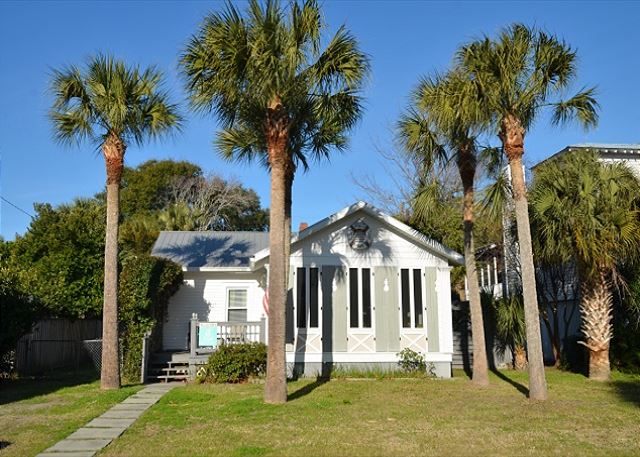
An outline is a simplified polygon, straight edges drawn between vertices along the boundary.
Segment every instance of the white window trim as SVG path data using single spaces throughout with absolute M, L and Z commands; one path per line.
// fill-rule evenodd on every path
M 225 289 L 225 302 L 226 307 L 225 314 L 225 320 L 230 323 L 229 316 L 229 310 L 240 310 L 244 309 L 246 312 L 246 321 L 248 321 L 249 313 L 249 287 L 246 287 L 238 285 L 236 286 L 227 286 Z M 244 307 L 230 307 L 230 291 L 242 290 L 246 292 L 246 299 Z
M 363 267 L 348 267 L 347 270 L 347 310 L 347 325 L 348 331 L 360 333 L 375 333 L 375 305 L 374 268 L 369 266 Z M 365 269 L 369 269 L 370 281 L 369 280 L 370 290 L 370 303 L 371 325 L 370 327 L 363 327 L 363 291 L 362 270 Z M 357 271 L 358 289 L 358 327 L 351 327 L 351 280 L 349 275 L 351 275 L 350 269 L 354 269 Z
M 297 333 L 300 328 L 306 329 L 307 333 L 320 332 L 322 327 L 322 269 L 318 266 L 312 265 L 310 266 L 303 266 L 295 267 L 295 274 L 293 291 L 294 295 L 294 315 L 295 325 L 294 327 Z M 311 305 L 310 301 L 311 295 L 310 280 L 311 274 L 310 272 L 312 268 L 318 269 L 318 284 L 317 288 L 318 298 L 318 327 L 310 327 L 310 315 Z M 299 269 L 303 269 L 305 276 L 305 301 L 306 305 L 305 314 L 305 319 L 306 327 L 298 327 L 298 279 Z
M 398 269 L 398 298 L 400 319 L 399 322 L 401 331 L 409 331 L 414 330 L 426 332 L 427 324 L 427 306 L 425 281 L 426 277 L 426 270 L 422 267 L 402 267 Z M 414 270 L 420 270 L 421 283 L 422 309 L 422 314 L 423 318 L 422 327 L 417 327 L 415 324 L 415 302 L 414 279 Z M 405 327 L 403 323 L 402 294 L 402 270 L 404 269 L 408 270 L 409 292 L 409 296 L 410 326 Z

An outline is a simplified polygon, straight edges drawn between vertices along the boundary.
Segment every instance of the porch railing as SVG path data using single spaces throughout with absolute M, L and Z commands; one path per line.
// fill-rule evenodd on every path
M 236 322 L 223 321 L 219 322 L 211 322 L 199 321 L 197 313 L 193 313 L 190 323 L 190 353 L 191 357 L 195 357 L 199 354 L 205 354 L 213 352 L 220 344 L 235 344 L 255 342 L 259 342 L 266 343 L 266 317 L 258 321 Z

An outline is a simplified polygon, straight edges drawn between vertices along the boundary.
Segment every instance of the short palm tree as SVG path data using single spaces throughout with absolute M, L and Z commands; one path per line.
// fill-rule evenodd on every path
M 307 157 L 327 157 L 333 149 L 343 150 L 347 143 L 347 133 L 359 118 L 362 110 L 359 92 L 369 69 L 368 59 L 359 49 L 355 38 L 342 26 L 329 41 L 325 49 L 321 50 L 321 38 L 325 28 L 317 1 L 292 2 L 287 10 L 274 0 L 269 0 L 262 4 L 256 0 L 251 0 L 244 15 L 230 2 L 223 11 L 209 15 L 200 30 L 192 39 L 182 57 L 181 63 L 192 105 L 196 110 L 215 113 L 223 126 L 216 139 L 216 145 L 223 156 L 240 160 L 259 160 L 269 166 L 271 177 L 269 296 L 269 342 L 265 402 L 282 403 L 287 400 L 285 363 L 285 309 L 290 226 L 291 188 L 297 164 L 307 164 Z
M 169 132 L 180 126 L 180 119 L 175 106 L 169 103 L 167 94 L 161 89 L 162 74 L 152 67 L 143 71 L 136 67 L 127 67 L 125 63 L 103 54 L 90 59 L 84 69 L 73 66 L 54 72 L 52 86 L 54 97 L 53 107 L 49 115 L 54 127 L 55 138 L 62 143 L 80 142 L 87 140 L 99 146 L 105 160 L 107 179 L 107 211 L 105 256 L 103 325 L 101 383 L 102 389 L 111 389 L 120 387 L 118 344 L 118 232 L 120 183 L 124 165 L 124 157 L 127 146 L 132 143 L 140 145 L 146 140 Z
M 584 345 L 589 349 L 589 377 L 598 380 L 608 380 L 610 375 L 609 354 L 610 341 L 613 336 L 611 318 L 613 299 L 612 289 L 613 281 L 619 278 L 618 269 L 620 265 L 638 260 L 640 256 L 640 184 L 625 164 L 602 164 L 595 153 L 566 155 L 542 165 L 537 171 L 531 196 L 532 216 L 542 257 L 564 263 L 576 262 L 581 285 L 581 303 L 582 331 L 585 337 Z
M 527 360 L 525 347 L 526 341 L 526 333 L 524 315 L 524 307 L 521 294 L 516 291 L 507 296 L 493 301 L 493 305 L 495 316 L 496 331 L 499 341 L 499 348 L 503 349 L 510 348 L 513 355 L 513 367 L 517 370 L 524 370 L 527 365 Z
M 562 123 L 576 118 L 586 127 L 593 126 L 597 123 L 597 103 L 594 97 L 594 89 L 584 90 L 564 101 L 558 97 L 576 80 L 576 53 L 565 43 L 554 36 L 532 29 L 520 24 L 516 24 L 503 30 L 495 41 L 487 37 L 464 46 L 458 51 L 457 64 L 471 75 L 472 80 L 477 84 L 481 102 L 493 115 L 504 152 L 509 162 L 520 252 L 527 333 L 527 346 L 529 361 L 529 394 L 531 399 L 543 400 L 547 397 L 536 290 L 523 162 L 525 135 L 546 106 L 552 107 L 553 123 Z
M 424 79 L 420 82 L 412 97 L 412 104 L 407 114 L 402 117 L 399 124 L 401 141 L 407 149 L 421 158 L 426 169 L 431 170 L 436 162 L 445 163 L 455 160 L 463 186 L 463 217 L 465 265 L 468 287 L 474 351 L 472 380 L 476 385 L 485 386 L 489 384 L 482 309 L 476 266 L 473 228 L 474 224 L 474 186 L 479 158 L 479 148 L 477 138 L 488 118 L 481 105 L 477 103 L 478 97 L 475 93 L 476 86 L 463 73 L 454 71 L 444 76 Z M 426 210 L 419 205 L 417 209 L 419 213 Z M 432 207 L 427 198 L 426 206 Z

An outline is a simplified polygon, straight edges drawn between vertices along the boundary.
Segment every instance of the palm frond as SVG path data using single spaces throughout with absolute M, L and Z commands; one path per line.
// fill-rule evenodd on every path
M 596 92 L 594 88 L 590 88 L 581 91 L 569 99 L 564 101 L 560 101 L 554 104 L 554 108 L 552 120 L 553 124 L 564 124 L 576 118 L 585 128 L 591 128 L 596 126 L 598 121 L 598 109 L 599 105 L 595 97 Z

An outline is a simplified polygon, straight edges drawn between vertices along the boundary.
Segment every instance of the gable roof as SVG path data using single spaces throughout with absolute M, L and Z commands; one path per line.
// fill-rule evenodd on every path
M 362 211 L 371 216 L 384 222 L 402 233 L 415 244 L 432 253 L 447 260 L 451 265 L 461 265 L 465 262 L 463 256 L 440 243 L 424 236 L 423 234 L 365 202 L 360 201 L 335 213 L 308 227 L 292 237 L 291 242 L 292 247 L 306 238 L 345 218 L 358 211 Z M 269 256 L 269 247 L 265 248 L 256 253 L 251 260 L 254 263 Z
M 169 259 L 180 265 L 186 270 L 250 270 L 250 258 L 257 252 L 269 245 L 269 232 L 232 232 L 196 231 L 161 231 L 154 245 L 151 254 L 158 257 Z

